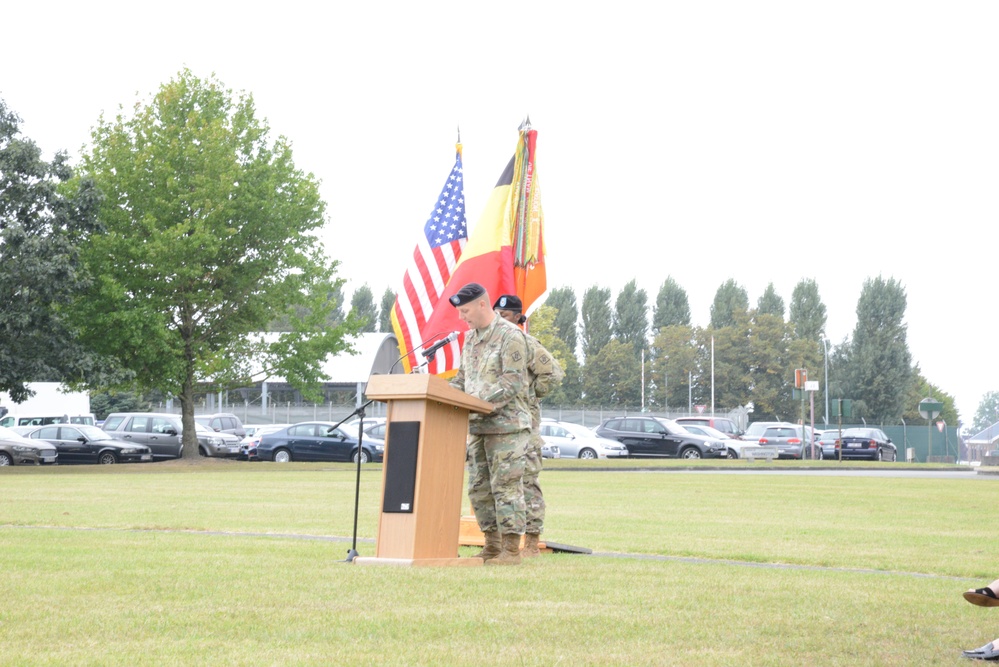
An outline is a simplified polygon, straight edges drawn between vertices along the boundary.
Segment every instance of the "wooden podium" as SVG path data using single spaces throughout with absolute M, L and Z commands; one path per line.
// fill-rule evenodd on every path
M 481 558 L 458 558 L 459 533 L 469 412 L 489 413 L 493 410 L 490 404 L 451 387 L 445 380 L 433 375 L 374 375 L 368 380 L 366 397 L 387 403 L 387 431 L 383 470 L 383 490 L 375 557 L 355 557 L 355 564 L 385 564 L 415 566 L 482 566 Z

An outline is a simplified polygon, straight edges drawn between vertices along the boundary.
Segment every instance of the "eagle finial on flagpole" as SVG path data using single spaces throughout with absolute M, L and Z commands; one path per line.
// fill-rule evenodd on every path
M 521 131 L 530 131 L 532 127 L 530 122 L 529 113 L 518 129 Z

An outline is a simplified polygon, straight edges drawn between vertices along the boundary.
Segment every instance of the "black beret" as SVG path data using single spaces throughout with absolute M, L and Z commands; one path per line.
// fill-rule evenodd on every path
M 501 295 L 493 306 L 493 309 L 509 310 L 515 312 L 522 312 L 523 307 L 521 299 L 515 295 Z
M 477 283 L 468 283 L 460 289 L 453 295 L 449 299 L 450 303 L 455 307 L 469 303 L 485 295 L 486 291 L 484 287 Z

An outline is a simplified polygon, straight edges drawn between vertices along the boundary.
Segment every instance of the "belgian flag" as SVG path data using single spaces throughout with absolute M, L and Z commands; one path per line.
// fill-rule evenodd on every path
M 536 171 L 536 150 L 537 132 L 531 128 L 528 120 L 521 126 L 517 148 L 491 193 L 484 210 L 470 234 L 460 257 L 426 327 L 429 332 L 465 331 L 468 327 L 458 319 L 456 310 L 447 299 L 469 282 L 476 282 L 484 286 L 493 302 L 500 294 L 515 294 L 522 299 L 525 314 L 530 314 L 534 305 L 540 305 L 547 290 L 544 257 L 543 215 Z M 458 369 L 456 361 L 449 370 Z

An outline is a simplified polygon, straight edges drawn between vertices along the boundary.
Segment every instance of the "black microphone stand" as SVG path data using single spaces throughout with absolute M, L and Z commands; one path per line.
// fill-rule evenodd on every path
M 339 426 L 351 417 L 357 415 L 360 419 L 358 427 L 358 444 L 355 489 L 353 530 L 352 547 L 348 550 L 346 559 L 342 562 L 352 562 L 358 555 L 356 548 L 357 543 L 360 481 L 363 447 L 363 439 L 365 408 L 373 403 L 373 399 L 367 401 L 353 412 L 338 423 L 335 428 Z

